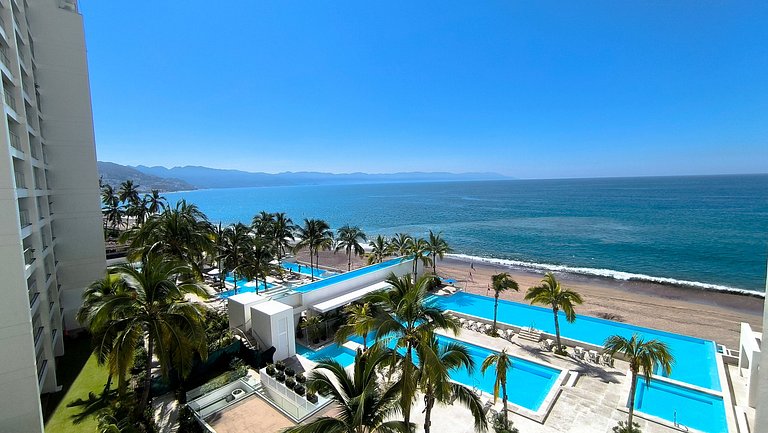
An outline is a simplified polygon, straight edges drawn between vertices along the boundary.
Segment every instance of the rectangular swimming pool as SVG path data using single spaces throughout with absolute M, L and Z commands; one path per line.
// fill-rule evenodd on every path
M 670 421 L 676 421 L 683 426 L 707 433 L 728 433 L 723 397 L 684 387 L 668 382 L 660 380 L 654 380 L 647 386 L 643 378 L 639 378 L 636 391 L 635 410 Z
M 310 268 L 309 266 L 296 263 L 286 262 L 282 262 L 281 264 L 283 268 L 292 272 L 309 276 L 312 275 L 311 270 L 314 269 L 314 276 L 317 278 L 326 278 L 333 275 L 336 275 L 336 273 L 329 271 L 317 268 Z
M 578 316 L 574 323 L 568 323 L 561 311 L 560 326 L 561 335 L 567 338 L 602 346 L 606 338 L 616 334 L 629 337 L 636 332 L 647 339 L 654 338 L 667 343 L 675 360 L 670 378 L 704 388 L 721 391 L 721 386 L 716 361 L 716 346 L 714 342 L 667 332 L 586 316 Z M 554 324 L 551 309 L 527 305 L 499 299 L 498 318 L 499 322 L 521 327 L 531 326 L 548 333 L 554 334 Z M 428 301 L 445 310 L 450 310 L 492 320 L 494 299 L 461 291 L 451 296 L 434 296 Z
M 235 289 L 232 289 L 220 292 L 217 296 L 220 298 L 227 298 L 236 294 L 247 293 L 256 291 L 256 286 L 254 282 L 250 282 L 245 279 L 239 279 L 237 282 L 237 289 L 235 294 Z M 267 284 L 265 285 L 263 281 L 258 282 L 259 292 L 274 286 L 273 284 Z M 230 275 L 225 278 L 225 281 L 234 284 L 234 277 Z
M 294 292 L 304 293 L 319 289 L 334 284 L 364 275 L 368 273 L 395 266 L 405 261 L 412 260 L 408 258 L 399 257 L 381 263 L 368 266 L 344 273 L 331 276 L 318 281 L 293 288 Z
M 334 344 L 332 344 L 315 351 L 297 343 L 296 348 L 298 354 L 312 361 L 317 362 L 324 359 L 331 359 L 335 360 L 345 367 L 353 364 L 355 359 L 355 353 L 353 350 Z

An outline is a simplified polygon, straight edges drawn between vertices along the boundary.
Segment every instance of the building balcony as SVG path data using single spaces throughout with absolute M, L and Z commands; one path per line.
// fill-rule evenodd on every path
M 23 253 L 25 262 L 26 266 L 30 266 L 34 263 L 35 259 L 34 254 L 35 250 L 32 248 L 26 248 Z
M 14 110 L 15 113 L 16 109 L 16 100 L 11 94 L 8 89 L 4 89 L 4 99 L 6 103 L 10 108 Z
M 36 329 L 34 336 L 34 340 L 35 348 L 38 350 L 42 342 L 42 336 L 44 332 L 44 327 L 41 326 Z
M 17 150 L 23 153 L 22 145 L 21 142 L 20 138 L 17 134 L 12 131 L 9 131 L 9 140 L 12 147 Z
M 26 210 L 23 210 L 19 211 L 20 222 L 20 226 L 21 228 L 25 228 L 29 226 L 31 226 L 31 221 L 29 217 L 29 212 Z
M 49 362 L 45 359 L 42 359 L 42 361 L 38 363 L 38 383 L 41 388 L 42 388 L 44 381 L 46 375 L 48 370 L 47 363 Z

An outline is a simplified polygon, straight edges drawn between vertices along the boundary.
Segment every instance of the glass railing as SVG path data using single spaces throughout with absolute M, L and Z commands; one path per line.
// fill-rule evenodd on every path
M 20 138 L 17 134 L 11 131 L 9 131 L 10 142 L 12 146 L 16 149 L 23 152 L 21 143 Z
M 4 97 L 5 101 L 11 108 L 15 110 L 16 108 L 16 103 L 15 99 L 10 93 L 7 89 L 5 90 L 4 91 Z
M 2 63 L 10 70 L 11 66 L 10 58 L 8 57 L 7 50 L 4 46 L 0 46 L 0 59 L 2 59 Z M 1 22 L 0 25 L 2 24 Z
M 30 308 L 32 308 L 39 297 L 39 292 L 36 291 L 36 288 L 34 292 L 30 288 L 29 300 Z
M 14 174 L 16 184 L 16 188 L 26 188 L 25 180 L 24 176 L 22 172 L 16 171 Z
M 20 224 L 22 228 L 24 228 L 30 225 L 31 225 L 31 223 L 29 219 L 29 214 L 27 210 L 23 210 L 19 211 L 20 220 Z
M 34 336 L 34 340 L 35 346 L 37 346 L 44 331 L 44 327 L 38 327 L 36 331 Z
M 38 382 L 42 381 L 43 378 L 46 371 L 47 364 L 48 360 L 44 359 L 42 360 L 43 361 L 38 363 Z
M 31 265 L 35 260 L 34 254 L 35 250 L 32 248 L 28 248 L 24 250 L 24 258 L 26 265 Z

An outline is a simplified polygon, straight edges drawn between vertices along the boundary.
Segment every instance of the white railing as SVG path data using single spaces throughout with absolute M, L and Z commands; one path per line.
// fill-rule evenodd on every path
M 313 403 L 307 400 L 306 395 L 301 396 L 290 389 L 283 383 L 277 381 L 274 377 L 270 376 L 266 373 L 266 367 L 259 371 L 262 384 L 268 393 L 271 401 L 287 414 L 299 421 L 305 418 L 327 404 L 328 400 L 318 395 L 317 403 Z M 306 388 L 306 384 L 302 384 L 302 386 Z

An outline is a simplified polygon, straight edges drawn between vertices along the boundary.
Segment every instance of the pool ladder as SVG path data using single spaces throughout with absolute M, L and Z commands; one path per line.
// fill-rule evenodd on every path
M 677 420 L 677 412 L 678 411 L 674 410 L 673 415 L 673 423 L 675 427 L 681 430 L 688 431 L 689 431 L 688 427 L 678 423 Z

